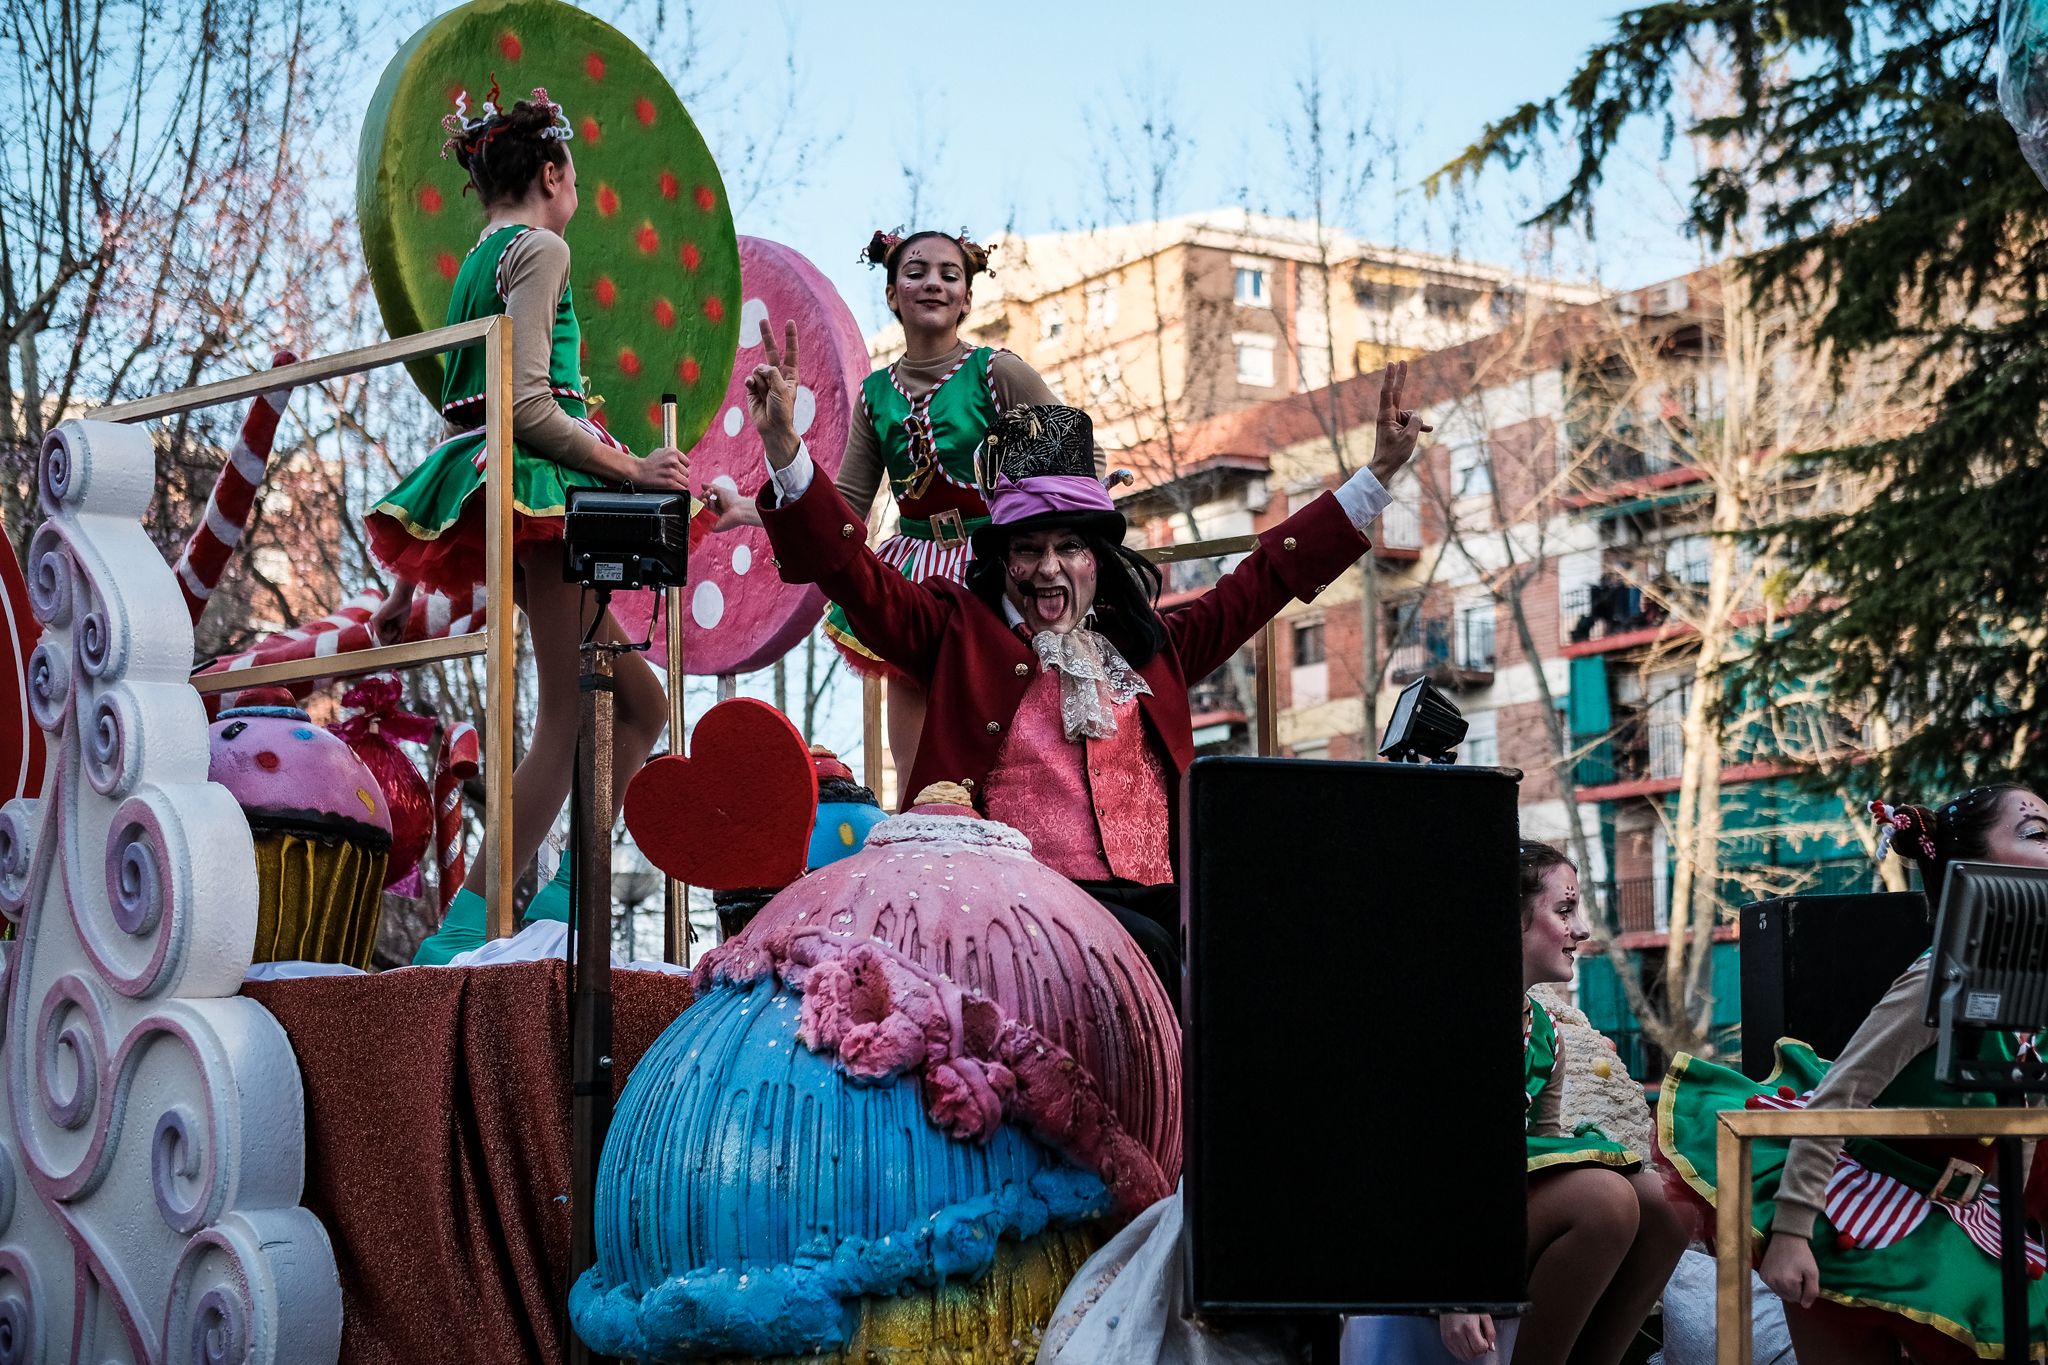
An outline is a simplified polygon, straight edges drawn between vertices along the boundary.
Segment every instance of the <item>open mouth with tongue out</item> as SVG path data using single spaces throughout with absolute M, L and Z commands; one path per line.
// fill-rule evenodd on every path
M 1072 602 L 1072 590 L 1065 585 L 1046 586 L 1028 583 L 1019 585 L 1024 601 L 1027 622 L 1034 630 L 1055 629 L 1068 617 Z

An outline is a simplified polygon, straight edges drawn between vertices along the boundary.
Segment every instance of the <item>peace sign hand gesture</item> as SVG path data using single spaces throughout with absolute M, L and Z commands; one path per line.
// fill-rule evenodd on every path
M 1421 434 L 1433 431 L 1433 426 L 1421 421 L 1418 411 L 1403 406 L 1404 391 L 1408 375 L 1408 363 L 1403 361 L 1390 366 L 1384 374 L 1379 400 L 1375 448 L 1370 467 L 1383 486 L 1403 467 L 1414 453 Z
M 759 331 L 766 360 L 748 375 L 745 382 L 749 414 L 757 432 L 762 438 L 771 467 L 781 469 L 793 461 L 800 441 L 794 426 L 794 408 L 799 375 L 797 326 L 792 320 L 785 324 L 783 346 L 778 352 L 769 322 L 764 317 Z

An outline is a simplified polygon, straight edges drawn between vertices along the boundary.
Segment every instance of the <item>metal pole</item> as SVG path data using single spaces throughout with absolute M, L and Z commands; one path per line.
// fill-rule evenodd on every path
M 1716 1182 L 1719 1193 L 1716 1231 L 1717 1285 L 1717 1365 L 1751 1365 L 1751 1257 L 1752 1155 L 1749 1143 L 1728 1123 L 1724 1113 L 1716 1127 Z
M 684 591 L 679 585 L 665 590 L 669 747 L 670 754 L 684 754 L 686 673 L 684 663 Z M 681 965 L 687 962 L 690 933 L 687 916 L 688 887 L 678 879 L 669 876 L 664 884 L 664 962 Z M 677 396 L 664 393 L 662 401 L 662 439 L 664 446 L 673 447 L 677 439 Z
M 2000 1224 L 2004 1359 L 2008 1361 L 2032 1360 L 2029 1321 L 2029 1285 L 2025 1257 L 2025 1186 L 2028 1172 L 2022 1162 L 2021 1138 L 2008 1136 L 1995 1139 L 1996 1166 L 2000 1188 Z M 2011 1104 L 2015 1096 L 2001 1096 L 2000 1104 Z
M 1276 650 L 1276 623 L 1269 619 L 1260 629 L 1255 639 L 1254 657 L 1257 755 L 1272 756 L 1278 753 L 1278 700 Z
M 880 676 L 863 677 L 863 783 L 879 797 L 883 797 L 883 682 Z
M 571 1183 L 572 1244 L 569 1282 L 596 1262 L 594 1197 L 599 1160 L 612 1114 L 611 865 L 610 816 L 613 805 L 614 647 L 604 641 L 583 645 L 579 727 L 580 808 L 577 812 L 575 966 L 572 988 L 572 1160 Z M 586 1365 L 599 1359 L 572 1331 L 566 1344 L 569 1365 Z
M 733 699 L 736 695 L 737 674 L 729 673 L 717 674 L 717 699 L 721 702 Z
M 509 853 L 513 832 L 513 743 L 516 701 L 516 623 L 514 617 L 512 382 L 512 324 L 509 315 L 499 315 L 486 333 L 485 416 L 485 529 L 487 625 L 486 708 L 484 734 L 485 818 L 484 863 L 487 935 L 492 938 L 509 936 L 515 929 L 514 884 L 516 871 Z

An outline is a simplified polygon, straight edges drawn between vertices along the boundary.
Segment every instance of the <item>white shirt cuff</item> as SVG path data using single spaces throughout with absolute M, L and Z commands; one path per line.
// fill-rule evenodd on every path
M 802 497 L 812 483 L 815 470 L 806 445 L 800 441 L 796 455 L 784 469 L 777 470 L 770 466 L 769 475 L 776 492 L 778 506 L 793 503 Z
M 1344 483 L 1334 490 L 1334 495 L 1357 530 L 1363 533 L 1391 502 L 1391 495 L 1369 468 L 1361 467 Z

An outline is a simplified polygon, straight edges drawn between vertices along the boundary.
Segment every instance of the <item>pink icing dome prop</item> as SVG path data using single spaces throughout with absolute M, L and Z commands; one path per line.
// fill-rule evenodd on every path
M 287 826 L 311 833 L 344 833 L 349 826 L 370 826 L 389 839 L 393 827 L 387 802 L 376 779 L 341 739 L 310 721 L 302 711 L 286 707 L 259 707 L 225 712 L 210 729 L 209 779 L 227 787 L 257 827 Z
M 750 494 L 766 481 L 761 443 L 746 415 L 745 378 L 766 357 L 759 340 L 762 320 L 771 323 L 779 347 L 788 321 L 797 324 L 800 371 L 794 422 L 823 479 L 835 478 L 869 360 L 857 322 L 828 280 L 802 255 L 773 241 L 739 236 L 742 302 L 738 349 L 724 401 L 705 434 L 690 451 L 693 484 L 700 488 L 723 475 Z M 765 531 L 751 527 L 703 537 L 690 554 L 685 633 L 686 670 L 698 676 L 745 672 L 768 666 L 800 641 L 821 617 L 825 598 L 815 587 L 783 583 L 773 564 Z M 645 635 L 654 594 L 638 592 L 614 597 L 613 612 L 632 639 Z M 657 625 L 649 659 L 666 667 L 666 631 Z
M 1057 1043 L 1086 1071 L 1124 1131 L 1152 1154 L 1169 1191 L 1181 1170 L 1180 1036 L 1174 1008 L 1140 952 L 1109 912 L 1077 887 L 1031 858 L 1029 841 L 1006 825 L 979 819 L 970 808 L 929 803 L 878 824 L 861 851 L 809 874 L 774 897 L 742 934 L 705 956 L 693 981 L 701 994 L 717 979 L 749 980 L 774 968 L 773 958 L 800 939 L 819 933 L 854 944 L 877 942 L 949 984 L 990 998 L 1001 1014 Z

